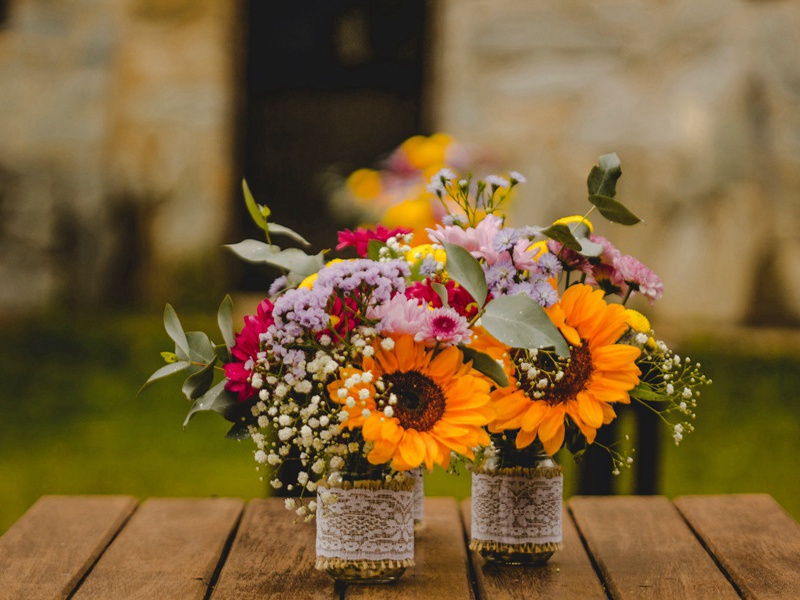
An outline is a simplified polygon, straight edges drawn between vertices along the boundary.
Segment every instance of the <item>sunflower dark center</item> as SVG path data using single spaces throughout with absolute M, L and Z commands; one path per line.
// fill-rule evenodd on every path
M 544 395 L 541 399 L 551 405 L 565 404 L 576 397 L 578 393 L 587 388 L 594 370 L 591 353 L 585 340 L 580 347 L 572 347 L 569 362 L 559 365 L 564 374 L 560 381 L 554 381 L 545 390 L 538 390 L 536 386 L 539 378 L 528 379 L 524 374 L 520 379 L 521 387 L 529 397 L 533 398 L 535 392 L 542 391 Z
M 396 403 L 392 405 L 394 416 L 398 418 L 402 427 L 406 429 L 414 429 L 418 431 L 428 431 L 439 421 L 445 412 L 446 402 L 443 390 L 430 378 L 416 371 L 402 372 L 398 371 L 390 374 L 385 374 L 381 377 L 389 386 L 389 393 L 395 395 Z

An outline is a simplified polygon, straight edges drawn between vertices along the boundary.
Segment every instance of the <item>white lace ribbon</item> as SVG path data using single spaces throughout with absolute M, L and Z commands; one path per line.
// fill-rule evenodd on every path
M 513 545 L 558 543 L 562 542 L 562 496 L 563 476 L 529 478 L 517 476 L 480 474 L 472 473 L 472 517 L 471 536 L 473 540 L 490 541 Z
M 387 489 L 357 489 L 325 488 L 319 487 L 317 494 L 317 519 L 316 552 L 318 557 L 335 558 L 347 560 L 405 560 L 414 558 L 413 497 L 413 492 Z M 322 498 L 327 498 L 331 496 L 327 503 Z
M 422 468 L 417 468 L 408 472 L 415 480 L 413 491 L 413 517 L 415 521 L 422 521 L 424 518 L 424 487 L 423 472 Z

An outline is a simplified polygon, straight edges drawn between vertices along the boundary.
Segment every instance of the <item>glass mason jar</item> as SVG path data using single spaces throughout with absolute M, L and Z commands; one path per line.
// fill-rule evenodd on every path
M 361 480 L 319 484 L 317 490 L 316 535 L 316 568 L 327 572 L 338 581 L 373 583 L 388 583 L 396 581 L 408 567 L 414 565 L 413 478 L 409 477 L 402 481 Z
M 472 469 L 472 516 L 470 549 L 479 552 L 487 561 L 512 565 L 525 565 L 544 564 L 558 550 L 562 548 L 563 479 L 561 467 L 539 446 L 527 451 L 508 452 L 495 464 L 487 464 Z
M 416 533 L 420 533 L 425 529 L 424 520 L 425 498 L 423 469 L 421 467 L 409 471 L 409 476 L 414 477 L 413 498 L 413 507 L 414 529 Z

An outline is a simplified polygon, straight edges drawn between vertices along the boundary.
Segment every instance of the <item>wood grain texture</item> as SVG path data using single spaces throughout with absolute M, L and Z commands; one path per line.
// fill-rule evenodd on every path
M 676 498 L 675 505 L 746 598 L 770 599 L 777 598 L 800 598 L 800 527 L 771 496 L 764 494 L 746 494 L 718 496 L 688 496 Z
M 244 504 L 240 499 L 191 499 L 164 498 L 146 500 L 97 563 L 73 597 L 77 600 L 122 598 L 129 599 L 203 599 L 226 544 L 240 517 Z
M 654 496 L 624 497 L 573 497 L 568 506 L 581 535 L 585 540 L 611 596 L 620 599 L 656 598 L 660 600 L 691 598 L 695 600 L 708 599 L 720 600 L 738 598 L 738 594 L 683 520 L 677 510 L 666 498 Z
M 66 598 L 104 550 L 135 509 L 137 501 L 130 496 L 87 496 L 83 497 L 43 496 L 0 538 L 0 597 L 7 599 L 45 599 Z
M 338 599 L 340 595 L 335 588 L 333 579 L 325 573 L 315 570 L 315 526 L 314 522 L 293 524 L 294 514 L 285 509 L 283 498 L 268 498 L 251 501 L 247 506 L 236 536 L 212 596 L 212 600 L 300 599 L 327 600 Z
M 458 504 L 454 498 L 427 497 L 425 501 L 425 529 L 416 535 L 415 550 L 415 566 L 408 569 L 396 583 L 380 585 L 348 585 L 344 596 L 346 600 L 365 599 L 420 600 L 439 599 L 468 600 L 473 596 L 466 550 Z
M 565 511 L 563 525 L 564 549 L 555 553 L 553 557 L 543 566 L 531 567 L 497 566 L 486 562 L 478 552 L 470 552 L 478 597 L 483 600 L 587 599 L 607 599 L 606 594 L 586 552 L 569 514 Z M 466 500 L 462 504 L 466 540 L 470 537 L 471 517 L 470 501 Z

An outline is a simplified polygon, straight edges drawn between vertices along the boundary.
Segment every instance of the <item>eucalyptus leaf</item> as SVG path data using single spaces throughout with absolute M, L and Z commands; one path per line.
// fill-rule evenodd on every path
M 380 257 L 380 250 L 387 245 L 386 243 L 377 239 L 369 240 L 367 250 L 367 257 L 371 260 L 378 261 Z
M 262 262 L 279 267 L 296 275 L 304 277 L 316 273 L 324 266 L 323 251 L 315 255 L 310 255 L 296 248 L 290 248 L 271 255 Z
M 574 251 L 579 252 L 581 251 L 581 244 L 566 225 L 562 224 L 555 224 L 541 231 L 543 234 L 558 242 L 562 243 L 566 247 Z
M 446 308 L 449 307 L 449 302 L 448 293 L 446 287 L 442 284 L 434 281 L 431 285 L 432 289 L 436 292 L 442 302 L 442 306 Z
M 168 364 L 160 368 L 151 375 L 148 379 L 141 387 L 136 394 L 137 396 L 151 384 L 156 381 L 177 373 L 185 369 L 189 366 L 189 363 L 184 361 L 179 361 Z
M 639 223 L 641 220 L 620 202 L 610 197 L 603 195 L 590 195 L 589 200 L 599 211 L 604 217 L 610 221 L 624 225 L 630 226 Z
M 268 229 L 269 233 L 288 237 L 302 244 L 307 247 L 311 245 L 304 237 L 290 228 L 274 223 L 268 223 Z
M 446 269 L 451 278 L 464 288 L 475 300 L 480 308 L 484 306 L 488 294 L 488 290 L 483 270 L 478 260 L 471 255 L 469 251 L 462 247 L 448 242 L 443 243 L 447 256 Z
M 459 346 L 467 360 L 472 360 L 472 367 L 476 370 L 492 379 L 501 388 L 506 387 L 510 384 L 506 374 L 497 361 L 487 354 L 476 350 L 467 346 Z
M 175 342 L 177 348 L 182 349 L 187 356 L 189 352 L 189 345 L 184 330 L 175 310 L 170 304 L 166 304 L 164 314 L 164 324 L 166 331 L 171 339 Z
M 213 345 L 206 333 L 193 331 L 186 333 L 190 351 L 189 356 L 196 362 L 200 362 L 204 365 L 216 359 L 216 354 Z
M 280 247 L 255 240 L 247 239 L 235 244 L 230 244 L 223 246 L 229 249 L 240 258 L 248 262 L 256 264 L 263 264 L 268 262 L 269 257 L 273 256 L 281 251 Z
M 616 153 L 604 154 L 598 158 L 598 164 L 593 167 L 588 177 L 587 182 L 588 191 L 589 195 L 601 195 L 610 197 L 614 197 L 616 193 L 616 183 L 621 175 L 621 163 Z
M 266 231 L 268 231 L 267 221 L 259 208 L 252 194 L 245 179 L 242 180 L 242 185 L 246 206 L 251 217 L 257 226 Z
M 540 305 L 528 296 L 522 295 L 502 296 L 493 300 L 487 304 L 481 321 L 486 330 L 500 341 L 514 348 L 529 348 L 554 347 L 558 354 L 564 358 L 570 355 L 568 346 L 558 330 Z
M 228 363 L 232 361 L 231 352 L 225 344 L 216 345 L 218 344 L 212 344 L 215 352 L 216 358 L 223 363 Z
M 222 380 L 194 402 L 185 419 L 183 426 L 185 428 L 194 415 L 199 412 L 208 411 L 215 411 L 223 416 L 236 407 L 238 403 L 235 395 L 224 388 L 226 380 Z
M 230 295 L 226 295 L 219 307 L 217 315 L 217 323 L 226 346 L 228 350 L 232 349 L 235 344 L 235 336 L 233 328 L 233 320 L 232 316 L 233 308 L 233 304 Z
M 182 391 L 189 400 L 195 400 L 207 392 L 212 384 L 214 377 L 214 368 L 217 360 L 215 356 L 213 361 L 209 362 L 205 367 L 195 373 L 190 375 L 184 382 L 182 387 Z
M 241 441 L 250 437 L 247 420 L 240 420 L 235 422 L 229 430 L 225 436 L 229 439 L 233 439 L 239 441 Z

